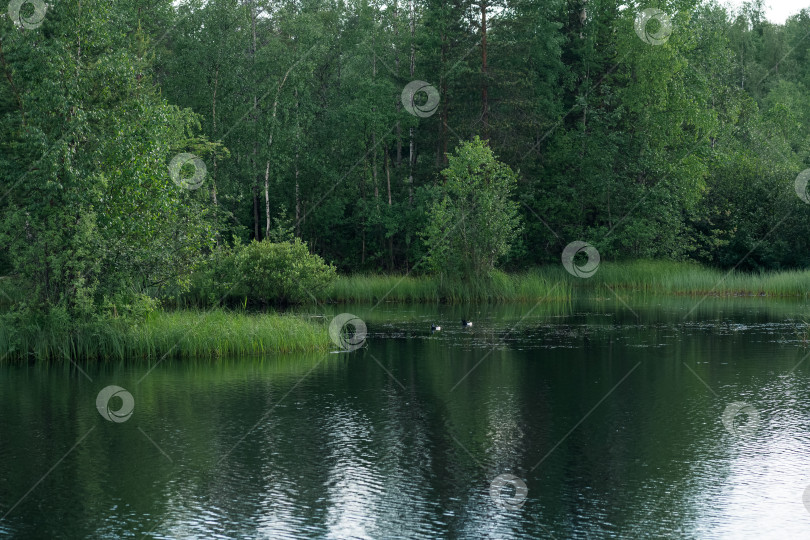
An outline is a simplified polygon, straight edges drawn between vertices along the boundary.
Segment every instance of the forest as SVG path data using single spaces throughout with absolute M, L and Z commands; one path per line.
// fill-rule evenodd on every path
M 121 309 L 119 298 L 176 298 L 194 288 L 195 276 L 252 260 L 223 262 L 236 245 L 286 243 L 290 249 L 254 256 L 288 258 L 291 269 L 302 246 L 317 256 L 313 272 L 323 274 L 426 274 L 449 263 L 436 257 L 437 236 L 461 246 L 447 214 L 437 217 L 438 201 L 447 201 L 452 162 L 475 177 L 476 163 L 461 164 L 468 149 L 481 154 L 502 181 L 472 185 L 456 177 L 454 188 L 472 197 L 470 209 L 489 204 L 489 212 L 465 229 L 472 234 L 494 218 L 493 234 L 508 232 L 509 241 L 488 245 L 486 267 L 518 272 L 559 261 L 564 246 L 577 239 L 595 246 L 605 261 L 655 259 L 750 271 L 800 269 L 810 265 L 807 195 L 797 192 L 797 179 L 810 163 L 810 9 L 779 25 L 765 20 L 762 0 L 748 2 L 738 11 L 706 1 L 530 0 L 386 1 L 344 0 L 118 0 L 59 1 L 40 9 L 30 2 L 0 24 L 0 205 L 0 274 L 16 279 L 27 307 L 64 305 L 75 314 Z
M 800 0 L 686 0 L 2 0 L 0 15 L 0 538 L 573 538 L 808 538 L 810 523 L 810 146 L 810 1 Z

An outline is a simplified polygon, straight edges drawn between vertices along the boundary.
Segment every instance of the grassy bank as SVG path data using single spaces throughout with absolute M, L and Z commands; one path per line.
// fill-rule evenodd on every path
M 559 265 L 541 267 L 528 272 L 509 274 L 498 273 L 491 281 L 466 283 L 456 282 L 447 283 L 430 276 L 360 275 L 339 277 L 327 292 L 326 300 L 338 302 L 408 302 L 412 303 L 447 302 L 512 301 L 516 302 L 569 300 L 573 295 L 590 292 L 594 294 L 609 293 L 611 289 L 640 293 L 678 295 L 805 297 L 810 293 L 810 270 L 804 270 L 756 273 L 717 270 L 690 263 L 663 261 L 635 261 L 615 263 L 604 262 L 591 278 L 578 278 L 569 274 Z
M 604 263 L 592 278 L 581 280 L 580 288 L 608 288 L 656 294 L 730 296 L 806 297 L 810 291 L 810 270 L 797 270 L 757 273 L 712 269 L 693 263 L 682 263 L 662 261 L 636 261 L 619 263 Z
M 571 298 L 571 284 L 558 272 L 549 272 L 541 269 L 515 274 L 496 273 L 492 280 L 470 282 L 448 281 L 432 276 L 366 275 L 340 276 L 326 292 L 326 300 L 336 302 L 384 302 L 417 303 L 446 302 L 451 303 L 491 301 L 514 301 L 518 302 L 543 300 L 550 301 L 563 301 Z
M 330 346 L 326 323 L 289 315 L 265 314 L 247 314 L 217 310 L 209 313 L 194 311 L 156 312 L 140 323 L 132 323 L 117 319 L 80 325 L 73 328 L 50 321 L 20 323 L 14 326 L 4 325 L 0 330 L 0 360 L 54 360 L 71 358 L 75 360 L 109 360 L 140 359 L 152 361 L 162 358 L 192 358 L 245 357 L 276 353 L 326 351 Z
M 139 359 L 154 361 L 161 358 L 190 358 L 249 357 L 272 353 L 327 351 L 330 345 L 325 319 L 300 316 L 220 310 L 209 311 L 185 310 L 154 312 L 140 323 L 119 317 L 87 324 L 74 324 L 69 321 L 50 319 L 6 321 L 0 326 L 0 359 L 11 360 L 45 359 L 104 360 Z M 493 279 L 468 283 L 444 281 L 430 276 L 365 275 L 341 276 L 331 285 L 322 301 L 365 303 L 370 306 L 382 302 L 401 303 L 542 302 L 551 306 L 565 303 L 577 296 L 612 297 L 613 293 L 728 297 L 750 296 L 807 298 L 810 291 L 810 270 L 761 273 L 730 272 L 703 267 L 695 264 L 660 261 L 638 261 L 617 263 L 605 262 L 590 279 L 572 277 L 558 264 L 514 274 L 496 273 Z M 0 305 L 4 309 L 11 307 L 22 291 L 2 282 L 6 290 Z

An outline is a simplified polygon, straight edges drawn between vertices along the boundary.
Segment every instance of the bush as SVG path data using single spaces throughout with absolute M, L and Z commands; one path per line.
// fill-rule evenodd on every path
M 296 238 L 293 242 L 274 243 L 265 241 L 261 242 L 254 241 L 235 252 L 235 266 L 240 285 L 247 289 L 246 294 L 250 299 L 265 303 L 289 304 L 303 302 L 315 297 L 330 285 L 336 276 L 336 270 L 332 265 L 326 264 L 320 256 L 310 253 L 305 243 Z
M 174 299 L 180 298 L 183 300 L 176 307 L 192 305 L 199 306 L 214 306 L 231 301 L 242 292 L 243 299 L 246 295 L 247 290 L 240 290 L 235 263 L 235 254 L 242 246 L 238 241 L 234 247 L 222 247 L 210 255 L 207 260 L 196 268 L 190 277 L 189 290 L 184 293 L 178 292 Z
M 298 239 L 283 242 L 255 241 L 245 245 L 237 241 L 234 246 L 217 252 L 192 278 L 191 289 L 187 298 L 193 301 L 209 304 L 217 304 L 222 301 L 229 303 L 294 304 L 309 301 L 330 286 L 336 277 L 336 270 L 332 265 L 326 264 L 320 256 L 310 253 L 305 243 Z

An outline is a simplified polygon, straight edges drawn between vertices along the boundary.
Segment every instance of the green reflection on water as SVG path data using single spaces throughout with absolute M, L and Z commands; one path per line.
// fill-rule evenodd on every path
M 800 498 L 807 484 L 810 362 L 801 336 L 808 307 L 804 302 L 752 298 L 708 299 L 693 310 L 700 298 L 582 298 L 566 304 L 461 306 L 329 306 L 330 315 L 349 311 L 367 321 L 368 346 L 351 354 L 286 355 L 243 361 L 164 361 L 144 379 L 145 366 L 125 363 L 83 366 L 93 382 L 63 366 L 0 366 L 0 506 L 4 515 L 54 464 L 59 463 L 0 524 L 0 532 L 22 537 L 148 535 L 266 537 L 295 536 L 514 537 L 659 536 L 715 537 L 762 536 L 776 530 L 788 536 L 803 536 L 810 522 Z M 94 407 L 98 390 L 113 383 L 131 391 L 136 407 L 132 418 L 120 424 L 105 421 Z M 505 511 L 490 499 L 489 482 L 503 473 L 515 474 L 528 485 L 528 497 L 521 508 Z M 751 437 L 734 436 L 720 422 L 727 404 L 746 401 L 758 411 L 761 423 Z M 473 328 L 461 328 L 461 317 L 474 320 Z M 441 323 L 444 330 L 431 334 L 430 323 Z

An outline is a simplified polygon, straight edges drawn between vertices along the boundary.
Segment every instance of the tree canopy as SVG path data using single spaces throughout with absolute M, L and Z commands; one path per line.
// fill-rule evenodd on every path
M 1 268 L 31 281 L 31 303 L 65 304 L 78 311 L 95 309 L 111 296 L 182 289 L 196 265 L 232 241 L 271 240 L 279 215 L 290 215 L 292 234 L 340 271 L 422 271 L 433 247 L 430 220 L 450 189 L 470 189 L 478 177 L 440 174 L 454 168 L 454 149 L 478 136 L 515 176 L 513 194 L 501 201 L 507 229 L 522 221 L 518 240 L 487 247 L 486 267 L 496 259 L 514 269 L 558 260 L 564 246 L 577 239 L 597 246 L 603 258 L 691 259 L 721 267 L 749 269 L 805 267 L 810 263 L 808 207 L 793 189 L 796 176 L 810 165 L 810 12 L 805 10 L 779 25 L 766 21 L 761 1 L 748 2 L 739 12 L 698 0 L 641 3 L 613 0 L 348 1 L 170 0 L 83 1 L 50 3 L 36 24 L 4 17 L 0 25 Z M 169 166 L 178 155 L 191 156 L 174 179 Z M 187 177 L 204 168 L 197 184 L 189 186 Z

